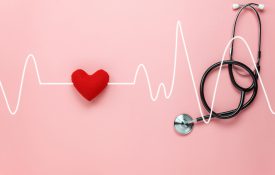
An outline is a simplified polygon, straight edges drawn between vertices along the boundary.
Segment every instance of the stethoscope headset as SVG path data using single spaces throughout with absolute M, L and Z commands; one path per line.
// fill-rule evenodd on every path
M 237 4 L 233 4 L 233 9 L 239 9 L 234 22 L 232 34 L 232 38 L 236 37 L 235 36 L 235 31 L 237 22 L 241 12 L 247 8 L 251 8 L 255 13 L 257 17 L 258 21 L 258 46 L 257 61 L 255 70 L 253 71 L 246 65 L 240 62 L 233 59 L 234 44 L 234 40 L 232 40 L 229 54 L 230 56 L 229 60 L 220 61 L 210 66 L 205 72 L 202 77 L 200 85 L 200 95 L 201 101 L 204 107 L 209 114 L 203 117 L 199 117 L 194 119 L 187 114 L 182 114 L 176 117 L 174 122 L 174 126 L 177 132 L 181 134 L 185 135 L 191 132 L 195 123 L 202 121 L 206 119 L 214 118 L 221 119 L 229 119 L 236 116 L 240 112 L 248 107 L 254 100 L 257 94 L 258 88 L 257 79 L 258 81 L 258 74 L 260 71 L 261 47 L 261 20 L 258 12 L 256 8 L 261 10 L 265 9 L 263 4 L 249 3 L 244 5 Z M 205 98 L 204 89 L 204 85 L 208 75 L 210 74 L 210 72 L 223 65 L 227 65 L 230 78 L 231 82 L 234 86 L 240 93 L 240 100 L 237 108 L 228 111 L 217 113 L 210 108 Z M 233 72 L 233 68 L 241 68 L 248 73 L 246 74 L 251 77 L 252 81 L 251 85 L 246 88 L 239 85 L 236 81 Z M 247 93 L 252 92 L 250 99 L 245 102 L 245 97 Z

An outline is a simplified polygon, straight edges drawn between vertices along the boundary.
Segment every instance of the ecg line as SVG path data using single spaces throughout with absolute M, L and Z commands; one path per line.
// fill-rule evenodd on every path
M 183 45 L 188 66 L 190 74 L 192 80 L 192 84 L 194 89 L 196 98 L 200 113 L 203 119 L 204 123 L 208 124 L 211 120 L 214 105 L 216 96 L 217 89 L 220 77 L 221 70 L 223 61 L 224 61 L 225 55 L 233 40 L 239 39 L 243 42 L 248 50 L 254 66 L 258 75 L 266 100 L 268 106 L 271 113 L 274 115 L 275 113 L 272 108 L 265 88 L 261 77 L 259 73 L 251 50 L 247 42 L 243 37 L 239 36 L 235 36 L 234 38 L 230 39 L 225 48 L 223 54 L 216 81 L 213 95 L 212 100 L 211 107 L 210 116 L 208 120 L 205 119 L 203 114 L 197 89 L 195 82 L 194 76 L 190 60 L 186 44 L 182 29 L 181 22 L 177 20 L 175 42 L 174 59 L 173 70 L 171 83 L 169 92 L 168 92 L 164 83 L 162 82 L 159 84 L 155 96 L 154 96 L 152 91 L 150 78 L 148 74 L 147 70 L 144 64 L 140 64 L 138 65 L 132 81 L 128 82 L 109 82 L 108 85 L 125 86 L 131 86 L 135 85 L 140 71 L 143 70 L 145 74 L 145 77 L 147 81 L 150 97 L 152 101 L 156 101 L 159 96 L 160 90 L 163 89 L 165 99 L 169 99 L 173 92 L 175 82 L 176 74 L 177 63 L 178 53 L 178 46 L 179 34 Z M 26 59 L 24 65 L 20 83 L 16 105 L 14 110 L 12 110 L 10 105 L 3 85 L 0 80 L 0 87 L 6 104 L 10 114 L 14 116 L 17 112 L 20 105 L 21 97 L 26 69 L 30 61 L 32 61 L 34 65 L 39 85 L 63 86 L 74 85 L 70 82 L 44 82 L 41 80 L 37 64 L 34 55 L 29 54 Z

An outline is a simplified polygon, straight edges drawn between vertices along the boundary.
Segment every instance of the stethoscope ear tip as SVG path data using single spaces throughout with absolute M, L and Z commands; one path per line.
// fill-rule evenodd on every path
M 240 8 L 240 4 L 235 3 L 233 4 L 232 5 L 232 9 L 235 10 L 239 9 Z
M 263 10 L 264 10 L 265 6 L 264 4 L 259 4 L 258 7 L 258 9 Z
M 178 116 L 177 116 L 174 121 L 174 127 L 177 133 L 184 135 L 185 135 L 189 134 L 192 130 L 194 125 L 192 117 L 187 114 L 182 114 Z

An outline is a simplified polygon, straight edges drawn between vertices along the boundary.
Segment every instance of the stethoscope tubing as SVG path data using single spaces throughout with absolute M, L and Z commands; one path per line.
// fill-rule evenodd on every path
M 258 88 L 257 80 L 258 78 L 258 74 L 256 73 L 260 72 L 261 47 L 261 37 L 262 29 L 260 16 L 257 10 L 252 6 L 256 6 L 259 4 L 253 3 L 249 3 L 241 7 L 236 16 L 233 26 L 232 34 L 232 38 L 234 38 L 236 33 L 236 30 L 237 22 L 242 11 L 248 7 L 252 9 L 255 13 L 257 17 L 258 25 L 258 46 L 257 61 L 255 70 L 253 71 L 247 66 L 244 64 L 240 62 L 233 60 L 234 46 L 234 40 L 232 41 L 230 51 L 230 58 L 229 60 L 225 60 L 222 62 L 218 62 L 214 64 L 207 69 L 202 77 L 200 85 L 200 95 L 202 103 L 205 109 L 210 113 L 211 113 L 213 118 L 225 119 L 229 119 L 235 116 L 242 110 L 243 110 L 249 106 L 254 100 L 257 94 Z M 210 72 L 212 72 L 215 68 L 220 67 L 222 63 L 222 66 L 227 65 L 229 73 L 230 79 L 235 88 L 239 90 L 240 92 L 240 98 L 239 105 L 235 109 L 223 112 L 217 113 L 213 110 L 211 112 L 211 109 L 208 104 L 205 98 L 204 90 L 204 86 L 206 79 Z M 241 86 L 236 82 L 233 71 L 234 66 L 238 66 L 244 69 L 248 74 L 251 77 L 252 81 L 251 85 L 249 87 L 245 88 Z M 210 118 L 210 114 L 209 114 L 202 117 L 200 117 L 196 118 L 196 121 L 202 121 L 204 117 L 204 119 L 208 119 Z M 245 103 L 245 100 L 246 94 L 253 90 L 251 97 Z M 257 68 L 258 72 L 256 70 Z
M 222 62 L 221 61 L 214 64 L 207 69 L 203 75 L 201 80 L 200 87 L 200 95 L 202 103 L 207 111 L 211 114 L 211 109 L 207 102 L 206 101 L 204 92 L 204 88 L 205 82 L 209 73 L 222 65 L 233 65 L 238 66 L 242 68 L 247 71 L 247 73 L 251 76 L 252 80 L 252 83 L 250 87 L 252 86 L 253 87 L 253 92 L 250 98 L 247 102 L 245 102 L 245 98 L 246 94 L 247 93 L 252 90 L 252 89 L 248 88 L 244 88 L 238 89 L 240 91 L 241 95 L 238 107 L 235 109 L 219 113 L 216 113 L 213 109 L 211 118 L 212 117 L 214 118 L 227 119 L 231 118 L 235 116 L 242 110 L 246 108 L 252 103 L 255 98 L 257 94 L 258 88 L 257 79 L 254 73 L 249 67 L 242 63 L 237 61 L 231 60 L 226 60 Z M 198 121 L 202 121 L 204 117 L 199 117 L 195 119 Z M 205 115 L 204 118 L 209 120 L 210 116 L 211 115 Z

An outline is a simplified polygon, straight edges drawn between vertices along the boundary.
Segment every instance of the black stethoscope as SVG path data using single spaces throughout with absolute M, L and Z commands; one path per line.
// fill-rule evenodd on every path
M 248 4 L 242 5 L 237 4 L 233 4 L 233 9 L 239 9 L 234 22 L 232 34 L 232 38 L 236 37 L 235 36 L 235 31 L 237 22 L 240 14 L 244 9 L 248 7 L 252 9 L 255 13 L 257 17 L 258 21 L 258 46 L 257 61 L 255 70 L 253 71 L 247 66 L 240 62 L 233 60 L 234 40 L 232 40 L 229 54 L 231 59 L 218 62 L 209 67 L 205 72 L 202 77 L 200 85 L 200 97 L 203 105 L 206 110 L 211 114 L 211 109 L 206 101 L 204 93 L 204 85 L 207 77 L 211 71 L 222 65 L 227 65 L 230 79 L 235 88 L 240 91 L 240 99 L 238 107 L 234 109 L 225 112 L 217 113 L 212 110 L 212 115 L 205 115 L 204 117 L 200 117 L 193 119 L 187 114 L 182 114 L 176 117 L 174 122 L 174 126 L 177 132 L 185 135 L 191 132 L 195 122 L 196 123 L 202 121 L 205 119 L 213 118 L 224 119 L 229 119 L 236 116 L 239 112 L 248 107 L 254 100 L 257 94 L 258 88 L 257 79 L 258 81 L 258 76 L 257 72 L 260 73 L 261 46 L 261 20 L 258 12 L 256 8 L 263 10 L 264 6 L 263 4 L 249 3 Z M 242 87 L 236 81 L 233 72 L 233 65 L 235 69 L 236 67 L 241 68 L 245 70 L 251 78 L 252 82 L 250 86 L 246 88 Z M 252 94 L 249 100 L 245 102 L 246 93 L 252 92 Z

